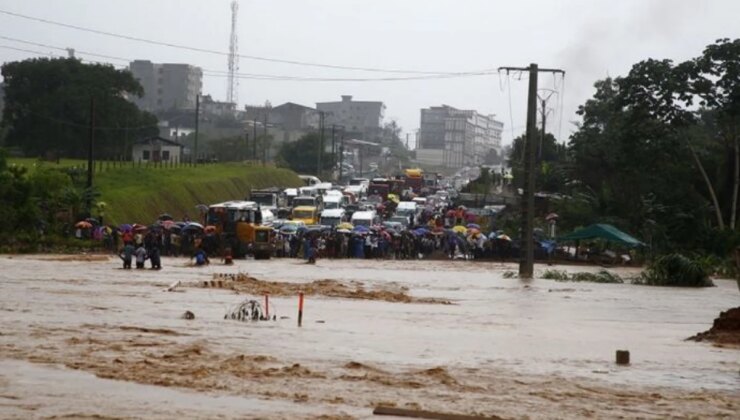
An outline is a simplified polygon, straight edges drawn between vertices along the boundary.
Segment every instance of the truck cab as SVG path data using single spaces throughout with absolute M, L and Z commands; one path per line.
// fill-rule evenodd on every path
M 314 206 L 298 206 L 293 209 L 292 214 L 292 220 L 296 221 L 300 221 L 307 225 L 314 225 L 318 224 L 319 220 L 318 208 Z

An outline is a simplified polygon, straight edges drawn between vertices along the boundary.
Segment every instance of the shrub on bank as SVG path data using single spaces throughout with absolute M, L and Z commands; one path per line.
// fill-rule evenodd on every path
M 64 254 L 84 252 L 99 252 L 104 250 L 101 241 L 81 240 L 76 238 L 57 235 L 41 235 L 25 233 L 19 233 L 0 244 L 0 254 L 18 254 L 41 253 L 53 253 Z
M 568 281 L 577 282 L 609 283 L 623 283 L 622 277 L 604 270 L 602 270 L 597 273 L 582 272 L 574 273 L 569 275 L 566 271 L 551 270 L 547 270 L 540 276 L 544 279 L 547 279 L 564 282 Z
M 710 287 L 714 286 L 705 267 L 699 262 L 686 257 L 680 254 L 675 253 L 659 257 L 650 263 L 645 271 L 639 276 L 631 280 L 633 284 L 660 286 L 695 287 Z

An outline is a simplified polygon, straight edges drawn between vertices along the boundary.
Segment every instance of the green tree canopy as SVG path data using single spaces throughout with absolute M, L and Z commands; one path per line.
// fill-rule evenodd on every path
M 316 174 L 317 170 L 320 137 L 318 133 L 310 133 L 303 136 L 294 142 L 286 142 L 281 147 L 277 157 L 277 162 L 283 166 L 288 167 L 298 173 L 307 174 Z M 331 153 L 322 152 L 321 161 L 321 172 L 332 169 L 332 157 Z
M 95 149 L 97 157 L 109 157 L 126 154 L 131 143 L 137 139 L 158 134 L 156 118 L 151 114 L 141 111 L 132 103 L 126 99 L 127 95 L 141 95 L 143 91 L 141 86 L 128 71 L 117 70 L 110 65 L 86 64 L 74 58 L 55 59 L 39 58 L 3 64 L 2 69 L 5 85 L 5 104 L 1 125 L 7 129 L 6 144 L 20 147 L 28 156 L 39 156 L 53 151 L 68 157 L 83 157 L 87 155 L 88 128 L 90 120 L 91 98 L 95 104 Z

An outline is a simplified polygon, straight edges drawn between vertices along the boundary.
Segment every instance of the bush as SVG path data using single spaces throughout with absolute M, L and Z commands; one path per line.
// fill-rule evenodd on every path
M 651 262 L 646 270 L 638 277 L 632 280 L 633 284 L 638 284 L 658 286 L 701 287 L 710 287 L 714 286 L 705 267 L 699 262 L 686 257 L 680 254 L 675 253 L 662 256 Z
M 586 272 L 574 273 L 571 277 L 570 281 L 579 282 L 609 283 L 623 283 L 623 279 L 619 276 L 615 274 L 609 272 L 605 270 L 601 270 L 597 273 L 590 273 Z
M 559 281 L 568 281 L 569 279 L 568 273 L 565 271 L 552 270 L 548 269 L 542 274 L 541 278 Z

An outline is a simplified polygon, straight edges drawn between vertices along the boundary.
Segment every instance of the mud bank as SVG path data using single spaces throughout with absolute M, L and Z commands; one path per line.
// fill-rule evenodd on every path
M 232 274 L 226 273 L 214 273 L 212 281 L 204 281 L 198 284 L 202 287 L 213 287 L 231 289 L 238 292 L 256 295 L 287 296 L 297 296 L 300 292 L 307 296 L 321 296 L 337 298 L 372 300 L 401 303 L 452 304 L 449 300 L 434 298 L 422 298 L 410 296 L 406 287 L 391 284 L 367 290 L 362 282 L 352 281 L 346 283 L 330 279 L 317 280 L 301 284 L 286 282 L 268 281 L 260 280 L 243 273 Z
M 735 347 L 740 349 L 740 307 L 721 312 L 719 317 L 714 320 L 713 325 L 710 329 L 689 338 L 689 340 L 698 341 L 709 341 L 721 346 L 725 345 Z

